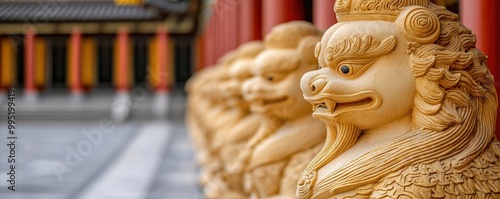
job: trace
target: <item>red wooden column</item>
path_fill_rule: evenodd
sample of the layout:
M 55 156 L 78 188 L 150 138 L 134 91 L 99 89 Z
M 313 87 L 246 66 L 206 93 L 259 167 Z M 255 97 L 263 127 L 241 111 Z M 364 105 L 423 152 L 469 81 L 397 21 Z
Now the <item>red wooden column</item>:
M 336 15 L 334 11 L 334 8 L 335 0 L 314 0 L 313 3 L 313 21 L 314 23 L 319 29 L 326 30 L 336 23 L 337 23 Z
M 491 72 L 495 78 L 495 87 L 498 93 L 500 90 L 500 51 L 498 47 L 500 46 L 500 38 L 497 36 L 500 35 L 500 14 L 498 11 L 498 6 L 500 6 L 500 1 L 492 1 L 482 0 L 476 1 L 464 0 L 460 0 L 460 18 L 464 25 L 471 29 L 476 36 L 477 40 L 476 47 L 485 53 L 488 57 L 487 63 Z M 498 139 L 500 137 L 500 112 L 497 111 L 496 134 Z
M 303 0 L 262 0 L 262 34 L 265 35 L 269 33 L 275 25 L 286 22 L 296 20 L 304 20 L 303 5 Z
M 205 60 L 204 45 L 206 37 L 205 38 L 206 32 L 207 31 L 203 31 L 203 33 L 196 38 L 195 41 L 195 47 L 196 59 L 195 72 L 201 71 L 205 66 L 206 61 Z
M 211 63 L 211 56 L 213 52 L 212 52 L 211 48 L 212 42 L 211 40 L 213 39 L 211 36 L 210 31 L 211 19 L 209 18 L 206 22 L 204 29 L 203 36 L 204 43 L 203 46 L 203 57 L 204 55 L 203 62 L 203 67 L 206 67 L 210 65 Z
M 230 0 L 218 0 L 222 5 L 222 20 L 224 24 L 224 50 L 223 54 L 224 54 L 236 48 L 238 44 L 238 35 L 239 33 L 237 21 L 238 17 L 238 6 L 239 2 L 238 1 Z
M 25 83 L 25 92 L 28 94 L 34 94 L 36 93 L 36 89 L 34 81 L 35 60 L 34 59 L 35 39 L 35 35 L 34 31 L 30 28 L 28 28 L 25 34 L 25 38 L 24 42 L 25 48 L 25 65 L 24 63 L 25 71 L 25 75 L 24 79 Z
M 210 16 L 205 27 L 205 31 L 204 36 L 204 38 L 205 36 L 203 50 L 204 48 L 204 57 L 205 55 L 204 62 L 205 60 L 204 67 L 205 67 L 213 65 L 215 62 L 214 60 L 216 55 L 215 48 L 215 41 L 216 39 L 215 34 L 214 19 L 214 15 Z
M 209 61 L 208 67 L 215 64 L 215 58 L 217 53 L 216 50 L 216 40 L 217 42 L 216 33 L 217 35 L 215 24 L 215 17 L 212 15 L 210 18 L 210 23 L 208 29 L 208 34 L 209 34 L 207 42 L 208 51 Z
M 7 87 L 4 82 L 6 80 L 4 80 L 5 78 L 3 74 L 5 73 L 6 69 L 3 68 L 7 68 L 6 64 L 4 64 L 4 61 L 1 61 L 5 59 L 3 51 L 4 51 L 3 46 L 5 45 L 3 37 L 0 36 L 0 93 L 0 97 L 3 97 L 3 95 L 1 95 L 3 93 L 6 91 Z
M 225 34 L 224 23 L 223 10 L 222 1 L 216 1 L 215 7 L 214 7 L 213 11 L 213 15 L 215 34 L 215 38 L 216 36 L 214 48 L 215 48 L 215 56 L 214 58 L 215 64 L 219 58 L 224 54 L 226 41 L 225 40 L 226 35 Z
M 156 88 L 156 92 L 167 92 L 169 89 L 170 78 L 170 74 L 169 61 L 166 59 L 168 58 L 170 54 L 168 46 L 169 45 L 168 40 L 168 34 L 165 28 L 159 28 L 157 32 L 158 46 L 158 62 L 159 82 L 157 87 Z
M 261 30 L 262 22 L 262 18 L 261 6 L 262 8 L 261 0 L 247 0 L 243 1 L 239 1 L 238 10 L 238 25 L 239 33 L 238 44 L 249 42 L 255 40 L 262 40 L 262 28 Z
M 72 33 L 71 36 L 70 43 L 71 41 L 70 48 L 70 81 L 70 89 L 72 94 L 78 95 L 82 93 L 83 91 L 82 87 L 81 74 L 81 50 L 82 36 L 79 29 L 75 28 Z
M 118 36 L 117 51 L 118 49 L 117 56 L 117 60 L 116 58 L 117 64 L 116 70 L 117 76 L 116 85 L 118 92 L 128 92 L 129 86 L 129 67 L 128 69 L 129 61 L 129 36 L 126 28 L 121 28 L 118 33 L 117 38 Z

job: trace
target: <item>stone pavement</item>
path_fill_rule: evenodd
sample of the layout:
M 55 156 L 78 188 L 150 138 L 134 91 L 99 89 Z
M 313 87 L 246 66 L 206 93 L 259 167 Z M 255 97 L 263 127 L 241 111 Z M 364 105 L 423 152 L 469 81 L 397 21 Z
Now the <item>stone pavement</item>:
M 27 199 L 53 199 L 80 198 L 84 199 L 143 198 L 154 199 L 158 198 L 187 199 L 201 198 L 201 191 L 196 182 L 198 170 L 194 158 L 194 151 L 187 134 L 182 113 L 184 109 L 184 96 L 175 92 L 171 97 L 168 118 L 159 120 L 148 119 L 132 120 L 120 123 L 109 120 L 106 115 L 98 115 L 93 118 L 60 120 L 41 118 L 40 120 L 19 118 L 16 122 L 17 137 L 16 144 L 16 192 L 8 190 L 7 174 L 9 171 L 7 139 L 7 120 L 0 118 L 0 198 Z
M 179 125 L 174 125 L 172 136 L 165 155 L 157 177 L 152 185 L 147 198 L 149 199 L 166 198 L 193 199 L 202 198 L 200 187 L 197 186 L 198 172 L 198 168 L 195 161 L 194 150 L 193 146 L 189 142 L 189 138 L 186 132 L 186 127 Z

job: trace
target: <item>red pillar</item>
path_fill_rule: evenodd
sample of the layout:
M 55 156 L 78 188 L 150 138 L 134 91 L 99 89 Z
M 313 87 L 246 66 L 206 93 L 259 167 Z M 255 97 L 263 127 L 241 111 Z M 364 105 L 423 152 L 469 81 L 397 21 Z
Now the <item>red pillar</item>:
M 215 14 L 216 16 L 216 10 L 214 5 L 212 11 L 212 12 L 209 18 L 209 22 L 208 26 L 210 35 L 209 38 L 211 44 L 209 48 L 210 48 L 210 61 L 211 63 L 215 63 L 215 58 L 217 55 L 218 54 L 216 45 L 218 41 L 218 37 L 217 35 L 218 31 L 217 30 L 217 26 L 216 22 L 217 20 Z M 210 64 L 208 65 L 212 65 L 214 64 Z
M 269 33 L 275 25 L 286 22 L 296 20 L 304 20 L 303 5 L 303 0 L 262 0 L 262 34 L 265 35 Z
M 212 55 L 211 48 L 210 50 L 212 44 L 210 30 L 210 20 L 209 18 L 206 22 L 204 29 L 203 35 L 204 39 L 203 52 L 204 59 L 203 63 L 203 67 L 206 67 L 210 65 L 211 63 L 211 53 Z
M 214 60 L 216 55 L 215 45 L 216 39 L 215 34 L 214 19 L 214 15 L 210 16 L 207 22 L 205 29 L 204 38 L 205 36 L 204 42 L 205 40 L 204 46 L 204 50 L 205 62 L 204 66 L 206 67 L 215 64 Z
M 82 91 L 81 70 L 81 45 L 82 37 L 79 29 L 75 28 L 72 33 L 71 36 L 71 54 L 70 59 L 71 74 L 70 72 L 71 77 L 70 80 L 72 81 L 70 85 L 71 85 L 70 89 L 73 94 L 81 94 L 83 90 Z
M 337 22 L 336 15 L 334 11 L 334 8 L 335 0 L 314 0 L 313 3 L 313 21 L 314 23 L 319 29 L 326 30 L 329 28 Z
M 30 28 L 28 28 L 25 34 L 25 42 L 24 40 L 25 48 L 25 65 L 25 75 L 24 79 L 25 83 L 25 89 L 26 93 L 36 93 L 36 90 L 34 80 L 34 51 L 35 39 L 35 35 L 34 31 Z
M 202 35 L 204 42 L 203 47 L 202 45 L 203 51 L 203 68 L 209 65 L 210 63 L 210 53 L 209 46 L 211 42 L 210 41 L 210 29 L 209 31 L 210 23 L 210 18 L 206 19 L 203 31 L 203 35 Z
M 4 42 L 2 37 L 0 37 L 0 72 L 5 73 L 4 72 L 4 69 L 2 68 L 7 67 L 9 66 L 4 66 L 4 64 L 1 60 L 5 59 L 4 57 L 3 59 L 2 47 L 2 43 Z M 2 74 L 0 73 L 0 93 L 2 93 L 6 91 L 7 87 L 8 86 L 4 86 L 4 82 Z
M 491 72 L 495 78 L 495 87 L 498 93 L 500 90 L 500 69 L 496 67 L 500 67 L 500 51 L 497 46 L 500 46 L 500 38 L 497 37 L 500 35 L 500 14 L 497 10 L 500 5 L 500 1 L 490 1 L 482 0 L 476 1 L 464 0 L 460 0 L 460 18 L 464 25 L 471 29 L 476 36 L 477 40 L 476 47 L 485 53 L 488 57 L 487 63 Z M 496 132 L 497 138 L 500 138 L 500 112 L 497 112 Z
M 127 31 L 125 28 L 121 28 L 118 33 L 118 57 L 117 62 L 118 60 L 117 75 L 117 88 L 119 92 L 128 92 L 128 78 L 129 46 L 129 36 Z
M 223 14 L 224 16 L 222 2 L 220 1 L 216 1 L 215 8 L 213 9 L 214 15 L 213 14 L 214 19 L 214 23 L 215 35 L 216 39 L 215 40 L 215 46 L 214 44 L 216 54 L 214 58 L 215 64 L 219 58 L 224 54 L 225 48 L 225 42 L 226 44 L 225 37 L 226 37 L 224 29 L 224 19 Z
M 159 73 L 159 83 L 157 89 L 156 87 L 156 92 L 164 92 L 168 91 L 169 87 L 169 67 L 168 58 L 170 54 L 170 53 L 168 49 L 168 34 L 165 28 L 159 28 L 157 32 L 158 45 L 158 49 L 159 57 L 158 55 Z
M 238 29 L 237 18 L 238 20 L 238 6 L 239 2 L 238 1 L 230 0 L 219 0 L 220 3 L 222 3 L 222 14 L 224 26 L 224 38 L 225 42 L 224 49 L 224 54 L 236 48 L 237 47 L 239 30 Z
M 205 58 L 204 48 L 206 39 L 206 31 L 202 31 L 204 32 L 196 38 L 195 41 L 195 46 L 196 60 L 195 71 L 201 71 L 205 66 L 204 64 L 206 63 Z
M 238 6 L 238 23 L 239 33 L 238 44 L 249 42 L 255 40 L 262 40 L 262 30 L 261 28 L 262 24 L 262 20 L 261 7 L 262 7 L 261 0 L 246 0 L 244 1 L 240 1 L 240 4 Z
M 217 35 L 216 18 L 215 16 L 212 16 L 210 22 L 211 20 L 210 27 L 210 39 L 211 43 L 210 48 L 210 65 L 214 65 L 216 62 L 216 58 L 218 54 L 217 49 L 218 36 Z

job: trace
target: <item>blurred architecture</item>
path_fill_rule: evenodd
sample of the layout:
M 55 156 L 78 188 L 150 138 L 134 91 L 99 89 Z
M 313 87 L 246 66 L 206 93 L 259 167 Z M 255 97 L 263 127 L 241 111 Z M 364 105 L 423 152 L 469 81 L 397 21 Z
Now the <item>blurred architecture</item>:
M 1 62 L 0 90 L 12 87 L 24 89 L 25 93 L 42 92 L 47 89 L 58 88 L 68 88 L 73 93 L 83 93 L 96 88 L 115 88 L 119 90 L 126 90 L 145 81 L 157 90 L 167 90 L 175 81 L 184 82 L 190 75 L 191 46 L 190 39 L 197 28 L 199 0 L 180 0 L 176 1 L 158 0 L 38 0 L 2 0 L 0 4 L 0 58 Z
M 125 120 L 130 114 L 139 113 L 146 117 L 155 116 L 163 117 L 166 113 L 169 99 L 168 94 L 172 87 L 182 87 L 184 82 L 191 76 L 193 55 L 192 42 L 198 29 L 199 15 L 201 0 L 68 0 L 0 0 L 0 97 L 8 88 L 15 88 L 23 101 L 21 114 L 35 117 L 50 115 L 66 116 L 71 115 L 85 116 L 110 115 L 117 120 Z M 143 106 L 135 107 L 133 88 L 141 88 L 140 94 Z M 153 98 L 145 96 L 150 94 L 154 94 Z

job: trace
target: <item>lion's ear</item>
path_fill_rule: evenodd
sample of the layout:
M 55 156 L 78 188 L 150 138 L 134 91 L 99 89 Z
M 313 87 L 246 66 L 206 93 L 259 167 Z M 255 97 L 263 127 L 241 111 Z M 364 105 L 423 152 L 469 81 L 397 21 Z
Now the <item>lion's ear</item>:
M 318 62 L 317 59 L 314 54 L 314 50 L 316 45 L 321 39 L 321 37 L 319 36 L 309 36 L 302 39 L 301 40 L 297 48 L 298 53 L 299 53 L 306 63 L 313 65 L 317 65 Z

